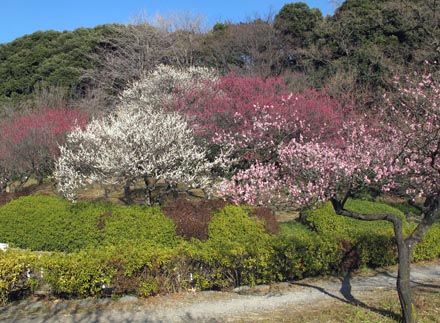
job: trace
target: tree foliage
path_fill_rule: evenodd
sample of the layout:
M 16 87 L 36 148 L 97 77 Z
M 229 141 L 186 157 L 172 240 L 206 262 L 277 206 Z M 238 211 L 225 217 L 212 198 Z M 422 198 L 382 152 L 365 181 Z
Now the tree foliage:
M 309 141 L 293 138 L 289 143 L 279 145 L 278 152 L 280 159 L 279 165 L 269 164 L 256 164 L 247 170 L 240 171 L 235 177 L 223 184 L 220 188 L 225 196 L 234 196 L 236 202 L 241 200 L 250 203 L 268 203 L 271 199 L 289 199 L 298 205 L 308 206 L 329 200 L 337 214 L 368 221 L 387 220 L 393 224 L 399 258 L 399 267 L 397 285 L 404 321 L 413 323 L 415 319 L 409 282 L 410 262 L 414 249 L 428 229 L 435 221 L 440 219 L 439 199 L 440 177 L 440 139 L 439 135 L 440 123 L 438 104 L 440 92 L 439 86 L 432 74 L 426 74 L 419 77 L 408 77 L 401 81 L 397 79 L 400 95 L 398 100 L 388 100 L 389 107 L 381 110 L 379 119 L 367 120 L 358 119 L 354 123 L 345 121 L 336 141 L 330 141 L 325 137 L 316 136 Z M 421 217 L 417 226 L 408 236 L 404 236 L 402 219 L 398 216 L 386 213 L 378 214 L 366 214 L 349 210 L 345 206 L 348 199 L 366 188 L 378 188 L 384 192 L 393 191 L 405 197 L 421 211 Z
M 331 95 L 350 94 L 361 103 L 367 103 L 369 107 L 380 101 L 380 94 L 385 90 L 395 90 L 392 81 L 392 75 L 403 71 L 418 70 L 425 59 L 432 61 L 439 59 L 439 7 L 436 0 L 423 1 L 395 0 L 374 1 L 370 0 L 355 1 L 347 0 L 342 3 L 332 16 L 323 17 L 318 9 L 310 8 L 304 3 L 288 3 L 273 17 L 237 23 L 219 22 L 209 31 L 203 30 L 201 18 L 188 15 L 162 17 L 156 21 L 140 20 L 133 24 L 100 26 L 92 29 L 81 28 L 72 32 L 39 32 L 19 38 L 10 43 L 0 45 L 0 76 L 4 81 L 0 86 L 0 100 L 9 102 L 31 97 L 39 83 L 67 87 L 72 98 L 87 97 L 91 102 L 83 104 L 105 113 L 117 106 L 117 97 L 124 89 L 160 64 L 172 65 L 180 68 L 194 65 L 212 67 L 224 74 L 232 72 L 242 75 L 256 75 L 264 77 L 284 75 L 294 90 L 306 87 L 326 88 Z
M 208 79 L 197 87 L 193 87 L 178 98 L 177 106 L 178 110 L 185 114 L 196 133 L 206 143 L 229 152 L 232 159 L 238 159 L 242 168 L 257 160 L 263 162 L 277 162 L 277 156 L 276 147 L 280 144 L 301 136 L 308 138 L 324 130 L 327 136 L 332 136 L 340 125 L 343 115 L 348 117 L 350 113 L 349 109 L 345 109 L 335 100 L 329 97 L 325 92 L 311 90 L 304 93 L 290 93 L 286 84 L 281 77 L 265 79 L 257 76 L 241 76 L 231 74 L 213 80 Z M 302 120 L 308 120 L 307 126 Z
M 284 5 L 276 16 L 274 22 L 274 27 L 284 35 L 289 37 L 296 45 L 301 45 L 310 38 L 309 36 L 317 26 L 317 25 L 323 21 L 322 12 L 316 8 L 311 9 L 305 2 L 297 2 Z
M 78 127 L 68 135 L 65 145 L 61 146 L 61 154 L 56 165 L 55 176 L 59 183 L 59 189 L 65 197 L 71 200 L 76 200 L 76 192 L 88 183 L 96 182 L 106 184 L 124 184 L 128 199 L 129 187 L 136 180 L 143 179 L 146 186 L 145 202 L 149 205 L 154 202 L 151 194 L 158 179 L 166 180 L 171 186 L 175 186 L 178 182 L 185 182 L 194 185 L 206 185 L 210 167 L 205 157 L 206 152 L 195 144 L 192 130 L 182 117 L 174 113 L 168 113 L 151 108 L 143 107 L 142 111 L 137 111 L 138 106 L 122 105 L 117 113 L 104 118 L 93 120 L 84 130 Z
M 432 1 L 406 1 L 395 0 L 373 1 L 368 0 L 356 1 L 347 0 L 336 10 L 333 16 L 326 17 L 322 22 L 315 25 L 306 42 L 291 44 L 295 39 L 289 35 L 284 36 L 283 48 L 286 64 L 293 72 L 305 74 L 308 84 L 314 87 L 325 87 L 333 95 L 337 95 L 351 93 L 359 103 L 369 107 L 380 102 L 380 96 L 383 91 L 395 91 L 392 75 L 420 69 L 425 59 L 432 61 L 438 60 L 438 6 L 433 5 Z
M 220 24 L 216 24 L 210 32 L 205 35 L 204 44 L 201 48 L 202 53 L 201 59 L 205 64 L 216 68 L 224 74 L 231 72 L 248 75 L 255 75 L 264 77 L 275 76 L 279 75 L 283 69 L 283 63 L 280 57 L 281 39 L 272 25 L 270 20 L 255 19 L 254 21 L 236 24 L 228 23 Z
M 35 176 L 38 181 L 42 182 L 43 178 L 51 174 L 54 168 L 54 164 L 59 155 L 58 145 L 63 143 L 68 132 L 74 127 L 82 127 L 88 122 L 88 117 L 81 112 L 64 107 L 50 108 L 14 115 L 0 123 L 0 130 L 2 134 L 0 138 L 0 172 L 2 176 L 0 179 L 1 190 L 5 190 L 12 181 L 17 180 L 22 186 L 31 176 Z
M 82 91 L 85 85 L 80 78 L 84 70 L 94 68 L 87 56 L 97 45 L 98 41 L 102 35 L 111 32 L 111 26 L 99 26 L 94 28 L 80 28 L 72 32 L 40 31 L 18 38 L 10 43 L 0 44 L 0 73 L 2 80 L 0 87 L 0 100 L 12 100 L 31 96 L 40 82 L 70 88 L 72 95 Z

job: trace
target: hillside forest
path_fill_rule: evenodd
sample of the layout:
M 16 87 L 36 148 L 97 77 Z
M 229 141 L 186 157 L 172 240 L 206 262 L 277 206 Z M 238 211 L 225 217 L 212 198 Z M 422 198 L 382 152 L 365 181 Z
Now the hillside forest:
M 38 31 L 0 46 L 0 192 L 19 192 L 31 183 L 51 183 L 59 196 L 75 205 L 81 204 L 87 190 L 99 186 L 104 191 L 100 199 L 106 200 L 116 189 L 124 193 L 118 202 L 162 207 L 182 196 L 182 191 L 199 190 L 204 198 L 220 198 L 231 204 L 268 207 L 274 210 L 294 209 L 303 212 L 324 205 L 339 215 L 352 219 L 391 222 L 399 268 L 398 291 L 404 322 L 416 322 L 409 283 L 410 263 L 417 245 L 440 217 L 440 83 L 439 63 L 440 56 L 439 3 L 435 0 L 345 0 L 332 15 L 324 17 L 320 11 L 301 2 L 286 3 L 278 13 L 239 23 L 219 22 L 207 30 L 199 17 L 185 15 L 155 22 L 142 19 L 127 25 L 111 24 L 71 31 Z M 349 206 L 352 201 L 366 196 L 372 199 L 391 196 L 416 211 L 417 220 L 408 226 L 399 212 L 366 212 Z

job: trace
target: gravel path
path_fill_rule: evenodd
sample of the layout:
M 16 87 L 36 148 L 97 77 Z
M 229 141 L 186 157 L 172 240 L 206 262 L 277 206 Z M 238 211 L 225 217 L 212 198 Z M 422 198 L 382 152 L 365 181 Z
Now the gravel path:
M 292 283 L 283 283 L 270 286 L 243 287 L 231 292 L 212 292 L 186 293 L 154 297 L 143 300 L 132 297 L 124 297 L 116 301 L 105 299 L 96 300 L 92 299 L 69 301 L 46 301 L 34 302 L 24 301 L 17 304 L 0 307 L 0 322 L 23 323 L 39 322 L 50 323 L 58 322 L 69 323 L 121 323 L 143 322 L 147 323 L 172 322 L 253 322 L 261 320 L 269 321 L 271 313 L 291 307 L 297 311 L 326 306 L 336 301 L 367 306 L 362 302 L 375 293 L 394 290 L 395 286 L 396 273 L 394 269 L 388 271 L 378 272 L 374 275 L 350 277 L 349 275 L 339 278 L 332 277 L 328 278 L 308 279 Z M 431 263 L 412 265 L 412 281 L 414 285 L 440 289 L 440 260 Z

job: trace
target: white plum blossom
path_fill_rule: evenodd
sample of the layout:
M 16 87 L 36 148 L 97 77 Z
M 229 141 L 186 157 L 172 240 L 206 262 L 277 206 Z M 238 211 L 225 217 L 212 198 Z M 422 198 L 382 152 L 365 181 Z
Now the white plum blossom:
M 156 69 L 148 73 L 138 81 L 134 83 L 119 96 L 122 103 L 131 103 L 135 102 L 137 108 L 142 108 L 143 106 L 152 107 L 163 109 L 168 107 L 177 98 L 179 93 L 201 87 L 206 80 L 213 80 L 217 79 L 217 73 L 212 69 L 204 67 L 196 67 L 192 66 L 187 68 L 178 68 L 166 65 L 159 65 Z
M 77 191 L 89 183 L 98 182 L 104 184 L 128 184 L 138 179 L 144 179 L 147 186 L 147 191 L 151 189 L 148 178 L 163 179 L 170 183 L 185 182 L 194 185 L 205 186 L 209 181 L 209 173 L 212 166 L 205 157 L 206 151 L 195 144 L 192 130 L 184 119 L 176 113 L 167 113 L 147 105 L 140 111 L 128 103 L 119 108 L 116 114 L 94 120 L 84 129 L 77 127 L 68 136 L 65 144 L 60 148 L 61 154 L 56 166 L 55 177 L 58 181 L 59 189 L 64 196 L 70 200 L 75 201 Z M 147 204 L 151 202 L 147 197 Z

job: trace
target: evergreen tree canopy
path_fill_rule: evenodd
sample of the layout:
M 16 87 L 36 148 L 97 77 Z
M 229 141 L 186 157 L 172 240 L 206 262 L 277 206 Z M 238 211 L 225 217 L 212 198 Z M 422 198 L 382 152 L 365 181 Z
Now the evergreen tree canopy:
M 31 95 L 40 83 L 66 87 L 75 91 L 81 87 L 80 76 L 84 70 L 92 67 L 88 56 L 98 44 L 100 37 L 105 33 L 111 32 L 111 24 L 92 28 L 79 28 L 72 32 L 40 31 L 18 38 L 10 43 L 0 44 L 0 76 L 2 80 L 0 84 L 0 100 L 12 100 Z

